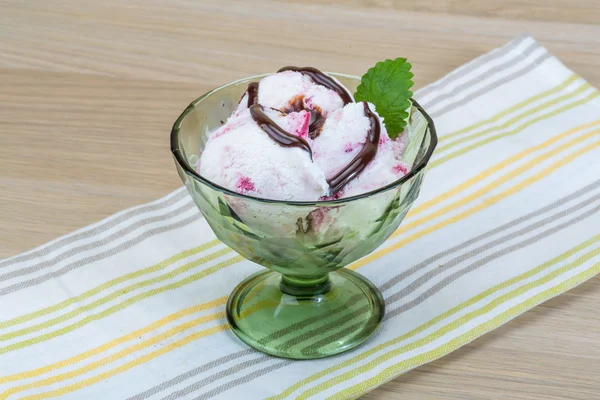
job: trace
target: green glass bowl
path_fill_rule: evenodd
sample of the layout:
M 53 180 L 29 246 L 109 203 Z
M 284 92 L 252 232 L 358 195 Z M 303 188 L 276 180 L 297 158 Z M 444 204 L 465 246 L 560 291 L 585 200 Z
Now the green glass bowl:
M 263 75 L 236 81 L 213 90 L 191 103 L 175 122 L 171 134 L 171 148 L 179 174 L 196 204 L 219 239 L 244 257 L 267 268 L 241 282 L 230 296 L 226 308 L 228 321 L 234 333 L 242 340 L 257 350 L 277 356 L 296 359 L 310 359 L 334 355 L 356 347 L 374 334 L 384 315 L 384 301 L 378 289 L 364 277 L 352 271 L 341 268 L 370 253 L 384 242 L 397 228 L 418 195 L 427 164 L 437 143 L 437 138 L 432 120 L 414 100 L 407 129 L 408 144 L 404 161 L 412 167 L 407 175 L 389 185 L 372 192 L 332 201 L 299 202 L 270 200 L 239 194 L 204 179 L 197 171 L 199 157 L 208 139 L 208 134 L 229 117 L 250 82 L 260 80 Z M 360 82 L 358 77 L 331 73 L 353 93 Z

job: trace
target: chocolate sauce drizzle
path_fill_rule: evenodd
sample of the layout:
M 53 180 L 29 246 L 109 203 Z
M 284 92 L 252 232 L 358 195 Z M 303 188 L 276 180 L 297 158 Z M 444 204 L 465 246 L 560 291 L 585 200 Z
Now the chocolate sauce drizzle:
M 278 125 L 263 112 L 262 108 L 259 104 L 250 105 L 250 113 L 253 119 L 268 136 L 280 145 L 286 147 L 298 147 L 307 151 L 312 159 L 312 151 L 308 143 L 303 139 L 297 136 L 291 135 Z
M 350 181 L 358 176 L 375 157 L 378 149 L 381 128 L 379 120 L 375 114 L 370 109 L 367 103 L 363 102 L 365 115 L 370 121 L 370 127 L 367 133 L 366 141 L 362 149 L 348 165 L 332 178 L 327 181 L 330 187 L 330 196 L 334 195 L 346 185 Z
M 351 97 L 345 89 L 338 83 L 334 79 L 315 68 L 311 67 L 305 67 L 287 66 L 278 70 L 277 72 L 291 71 L 298 72 L 305 75 L 309 76 L 315 83 L 325 87 L 336 92 L 341 98 L 345 105 L 353 102 Z
M 247 91 L 248 95 L 247 106 L 249 108 L 253 105 L 258 103 L 258 95 L 259 83 L 257 82 L 253 82 L 248 85 Z
M 310 118 L 309 129 L 308 134 L 311 139 L 316 139 L 320 134 L 324 124 L 326 120 L 324 116 L 317 110 L 310 110 L 311 117 Z
M 308 132 L 309 137 L 314 140 L 318 137 L 325 122 L 325 117 L 323 117 L 319 109 L 315 109 L 309 110 L 304 107 L 303 96 L 300 96 L 291 101 L 288 107 L 283 111 L 288 114 L 292 112 L 300 112 L 304 110 L 309 111 L 310 113 L 309 131 Z
M 303 100 L 304 96 L 297 96 L 291 101 L 290 102 L 288 107 L 284 109 L 284 112 L 288 114 L 292 112 L 300 112 L 305 109 L 304 106 Z

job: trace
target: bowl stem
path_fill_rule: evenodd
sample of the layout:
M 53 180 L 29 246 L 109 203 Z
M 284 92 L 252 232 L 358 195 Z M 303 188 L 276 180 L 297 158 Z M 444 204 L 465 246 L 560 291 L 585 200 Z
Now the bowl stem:
M 328 273 L 322 275 L 313 277 L 305 277 L 291 276 L 283 274 L 280 284 L 280 288 L 282 292 L 293 296 L 313 296 L 327 293 L 331 288 L 331 282 Z

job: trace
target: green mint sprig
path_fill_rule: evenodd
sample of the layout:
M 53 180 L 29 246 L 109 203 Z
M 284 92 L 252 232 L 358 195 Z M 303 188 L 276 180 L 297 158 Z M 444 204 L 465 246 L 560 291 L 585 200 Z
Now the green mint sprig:
M 361 81 L 354 96 L 356 101 L 366 101 L 374 104 L 379 115 L 383 117 L 388 134 L 392 138 L 396 138 L 403 130 L 406 125 L 408 116 L 407 110 L 411 104 L 410 99 L 413 93 L 409 90 L 414 84 L 412 80 L 414 75 L 410 72 L 411 64 L 407 62 L 406 58 L 397 58 L 394 60 L 387 60 L 379 62 L 362 76 Z

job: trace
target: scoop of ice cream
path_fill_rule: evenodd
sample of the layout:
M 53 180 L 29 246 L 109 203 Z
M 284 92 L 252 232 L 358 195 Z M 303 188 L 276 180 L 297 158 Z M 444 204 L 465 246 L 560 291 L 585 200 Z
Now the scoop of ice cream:
M 351 103 L 341 108 L 336 110 L 327 118 L 320 135 L 311 142 L 314 161 L 324 173 L 327 179 L 331 179 L 350 164 L 365 146 L 370 125 L 369 118 L 365 115 L 363 103 Z M 375 190 L 388 184 L 404 176 L 407 172 L 406 166 L 401 160 L 401 155 L 397 144 L 389 138 L 382 119 L 377 115 L 374 105 L 368 104 L 369 108 L 377 117 L 381 126 L 380 137 L 376 156 L 357 177 L 352 180 L 337 193 L 335 197 L 347 197 Z
M 373 104 L 354 103 L 352 97 L 338 81 L 312 68 L 299 71 L 285 71 L 270 75 L 248 89 L 232 115 L 223 126 L 212 133 L 201 155 L 198 172 L 212 182 L 239 193 L 275 200 L 311 201 L 351 196 L 375 190 L 391 183 L 407 173 L 407 168 L 401 159 L 404 146 L 401 141 L 393 140 L 388 136 L 383 119 L 378 116 Z M 369 145 L 371 152 L 356 173 L 339 188 L 334 188 L 331 183 L 338 174 L 358 163 Z M 287 144 L 286 136 L 300 138 L 303 148 Z M 373 123 L 377 125 L 378 143 L 372 143 L 368 140 L 374 129 Z M 270 120 L 268 124 L 256 118 L 257 109 Z M 278 132 L 279 140 L 272 132 Z
M 318 110 L 325 116 L 344 106 L 343 101 L 337 93 L 327 88 L 312 81 L 310 77 L 294 71 L 286 71 L 268 76 L 262 79 L 259 86 L 258 101 L 263 106 L 277 109 L 284 110 L 299 106 L 304 109 L 312 110 L 314 109 Z
M 268 199 L 308 201 L 317 199 L 327 194 L 328 186 L 322 170 L 313 162 L 307 152 L 298 148 L 282 147 L 265 134 L 252 118 L 249 110 L 245 109 L 228 120 L 226 124 L 212 134 L 201 156 L 199 173 L 207 179 L 221 186 L 240 193 Z M 273 110 L 265 110 L 265 113 L 284 128 L 299 135 L 308 129 L 308 112 L 285 115 Z

